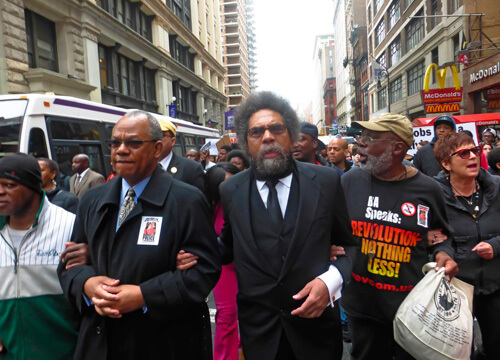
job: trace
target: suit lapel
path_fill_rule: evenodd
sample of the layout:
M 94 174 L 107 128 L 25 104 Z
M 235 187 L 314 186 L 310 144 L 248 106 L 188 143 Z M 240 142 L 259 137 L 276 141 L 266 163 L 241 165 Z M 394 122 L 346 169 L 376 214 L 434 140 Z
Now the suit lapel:
M 90 170 L 91 172 L 90 168 L 81 180 L 75 189 L 75 193 L 78 194 L 88 180 L 90 175 Z
M 304 245 L 307 237 L 310 232 L 313 221 L 315 216 L 320 194 L 320 183 L 315 179 L 316 175 L 309 169 L 296 161 L 298 173 L 299 193 L 299 200 L 297 222 L 287 254 L 282 268 L 280 273 L 279 280 L 283 279 L 292 265 L 294 264 Z
M 276 277 L 276 273 L 267 259 L 262 253 L 258 247 L 251 228 L 250 211 L 250 196 L 251 186 L 253 186 L 253 182 L 251 178 L 249 170 L 247 175 L 241 183 L 235 185 L 232 195 L 232 213 L 236 216 L 230 216 L 230 220 L 235 223 L 232 226 L 234 229 L 237 225 L 241 230 L 243 237 L 240 241 L 244 241 L 250 248 L 251 253 L 256 254 L 259 263 L 262 264 L 265 271 Z
M 172 158 L 170 162 L 168 167 L 167 172 L 175 178 L 180 169 L 179 168 L 179 164 L 178 159 L 175 153 L 172 152 Z

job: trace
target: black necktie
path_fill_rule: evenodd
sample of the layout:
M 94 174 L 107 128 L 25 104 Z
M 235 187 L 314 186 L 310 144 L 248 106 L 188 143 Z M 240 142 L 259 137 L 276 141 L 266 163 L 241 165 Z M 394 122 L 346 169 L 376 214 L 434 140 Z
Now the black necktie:
M 278 198 L 278 195 L 275 187 L 279 180 L 273 180 L 271 181 L 266 181 L 266 185 L 269 187 L 269 192 L 267 200 L 267 209 L 271 217 L 272 221 L 281 226 L 283 219 L 282 214 Z

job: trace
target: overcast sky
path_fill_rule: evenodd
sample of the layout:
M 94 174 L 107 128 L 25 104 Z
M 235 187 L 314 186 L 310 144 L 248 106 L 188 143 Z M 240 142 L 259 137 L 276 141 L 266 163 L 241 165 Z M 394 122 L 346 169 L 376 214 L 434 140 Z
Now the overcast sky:
M 294 107 L 298 104 L 306 105 L 311 99 L 313 80 L 313 52 L 316 35 L 333 34 L 333 0 L 310 0 L 306 1 L 286 0 L 254 0 L 254 12 L 256 39 L 258 90 L 271 90 L 289 99 Z

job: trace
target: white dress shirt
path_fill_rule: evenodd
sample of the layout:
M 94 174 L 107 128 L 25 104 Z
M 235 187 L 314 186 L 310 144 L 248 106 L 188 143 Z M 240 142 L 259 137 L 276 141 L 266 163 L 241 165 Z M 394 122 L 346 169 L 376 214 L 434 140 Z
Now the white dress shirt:
M 77 186 L 82 180 L 85 175 L 89 170 L 91 168 L 88 168 L 81 173 L 82 174 L 77 174 L 76 178 L 75 179 L 74 187 L 76 188 Z
M 159 161 L 159 162 L 162 166 L 165 171 L 167 170 L 172 158 L 173 154 L 172 150 L 165 158 Z
M 329 270 L 317 277 L 324 282 L 328 289 L 330 296 L 330 303 L 332 307 L 334 305 L 332 300 L 333 296 L 337 301 L 341 296 L 341 290 L 343 282 L 343 279 L 338 269 L 334 266 L 330 264 Z M 293 172 L 287 176 L 279 180 L 275 187 L 278 195 L 278 199 L 283 217 L 284 219 L 287 206 L 293 177 Z M 269 192 L 269 189 L 265 181 L 257 180 L 256 181 L 257 188 L 264 204 L 267 209 L 267 200 Z

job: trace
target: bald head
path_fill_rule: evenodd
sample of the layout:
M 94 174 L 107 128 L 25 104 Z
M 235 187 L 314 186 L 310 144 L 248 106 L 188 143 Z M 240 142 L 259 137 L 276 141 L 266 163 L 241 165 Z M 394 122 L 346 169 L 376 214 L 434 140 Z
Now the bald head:
M 89 168 L 89 157 L 85 154 L 78 154 L 73 157 L 72 164 L 72 169 L 79 174 L 80 174 Z
M 348 151 L 348 145 L 347 141 L 341 138 L 333 138 L 329 143 L 327 150 L 328 152 L 329 161 L 338 168 L 342 170 L 345 168 L 345 161 Z

